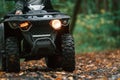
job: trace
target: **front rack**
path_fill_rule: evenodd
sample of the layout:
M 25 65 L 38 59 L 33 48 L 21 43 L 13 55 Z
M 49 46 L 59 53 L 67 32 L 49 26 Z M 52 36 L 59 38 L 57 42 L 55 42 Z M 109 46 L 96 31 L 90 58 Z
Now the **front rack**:
M 8 21 L 32 21 L 45 20 L 58 19 L 68 19 L 71 17 L 69 16 L 59 12 L 48 12 L 46 13 L 41 13 L 27 14 L 16 15 L 14 14 L 7 14 L 7 18 L 4 20 L 5 22 Z M 45 15 L 52 15 L 52 17 L 42 17 Z M 33 18 L 30 18 L 31 17 Z
M 57 12 L 50 12 L 46 13 L 38 13 L 34 14 L 36 13 L 30 14 L 23 14 L 19 15 L 13 14 L 7 14 L 8 17 L 17 16 L 37 16 L 50 15 L 65 15 L 63 13 Z

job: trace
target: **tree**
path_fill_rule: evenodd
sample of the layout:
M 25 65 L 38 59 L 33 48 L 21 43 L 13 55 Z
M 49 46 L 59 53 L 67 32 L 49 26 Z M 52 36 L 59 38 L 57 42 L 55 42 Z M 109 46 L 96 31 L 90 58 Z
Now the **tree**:
M 70 28 L 71 33 L 73 33 L 75 25 L 77 18 L 77 14 L 78 16 L 80 4 L 82 0 L 76 0 L 76 1 L 73 12 L 71 25 Z

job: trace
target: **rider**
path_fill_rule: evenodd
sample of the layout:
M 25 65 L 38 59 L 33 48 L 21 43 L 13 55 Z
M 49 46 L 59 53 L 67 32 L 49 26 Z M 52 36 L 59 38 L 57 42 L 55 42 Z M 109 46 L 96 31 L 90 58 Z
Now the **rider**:
M 52 5 L 51 4 L 51 0 L 18 0 L 16 3 L 16 10 L 15 14 L 24 14 L 22 13 L 26 12 L 30 10 L 29 6 L 32 5 L 43 5 L 45 7 L 43 9 L 47 10 L 52 9 L 53 9 Z

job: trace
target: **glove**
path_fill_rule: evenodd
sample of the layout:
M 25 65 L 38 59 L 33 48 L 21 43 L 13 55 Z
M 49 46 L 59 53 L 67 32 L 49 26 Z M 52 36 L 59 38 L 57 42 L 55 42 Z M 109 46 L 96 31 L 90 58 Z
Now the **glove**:
M 22 10 L 16 10 L 15 14 L 18 15 L 19 15 L 23 14 Z

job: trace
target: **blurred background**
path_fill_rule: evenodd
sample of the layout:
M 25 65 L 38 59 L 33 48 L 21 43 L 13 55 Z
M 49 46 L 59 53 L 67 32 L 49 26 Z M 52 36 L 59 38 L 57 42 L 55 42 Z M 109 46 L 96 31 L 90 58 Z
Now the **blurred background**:
M 82 53 L 100 51 L 107 50 L 120 49 L 120 4 L 119 6 L 120 0 L 52 0 L 52 3 L 55 9 L 60 11 L 71 16 L 71 27 L 70 29 L 72 34 L 73 34 L 75 42 L 75 47 L 76 53 Z M 14 5 L 15 5 L 14 1 L 7 0 L 9 1 L 4 0 L 0 0 L 0 18 L 1 20 L 3 16 L 9 12 L 9 11 L 14 10 Z

